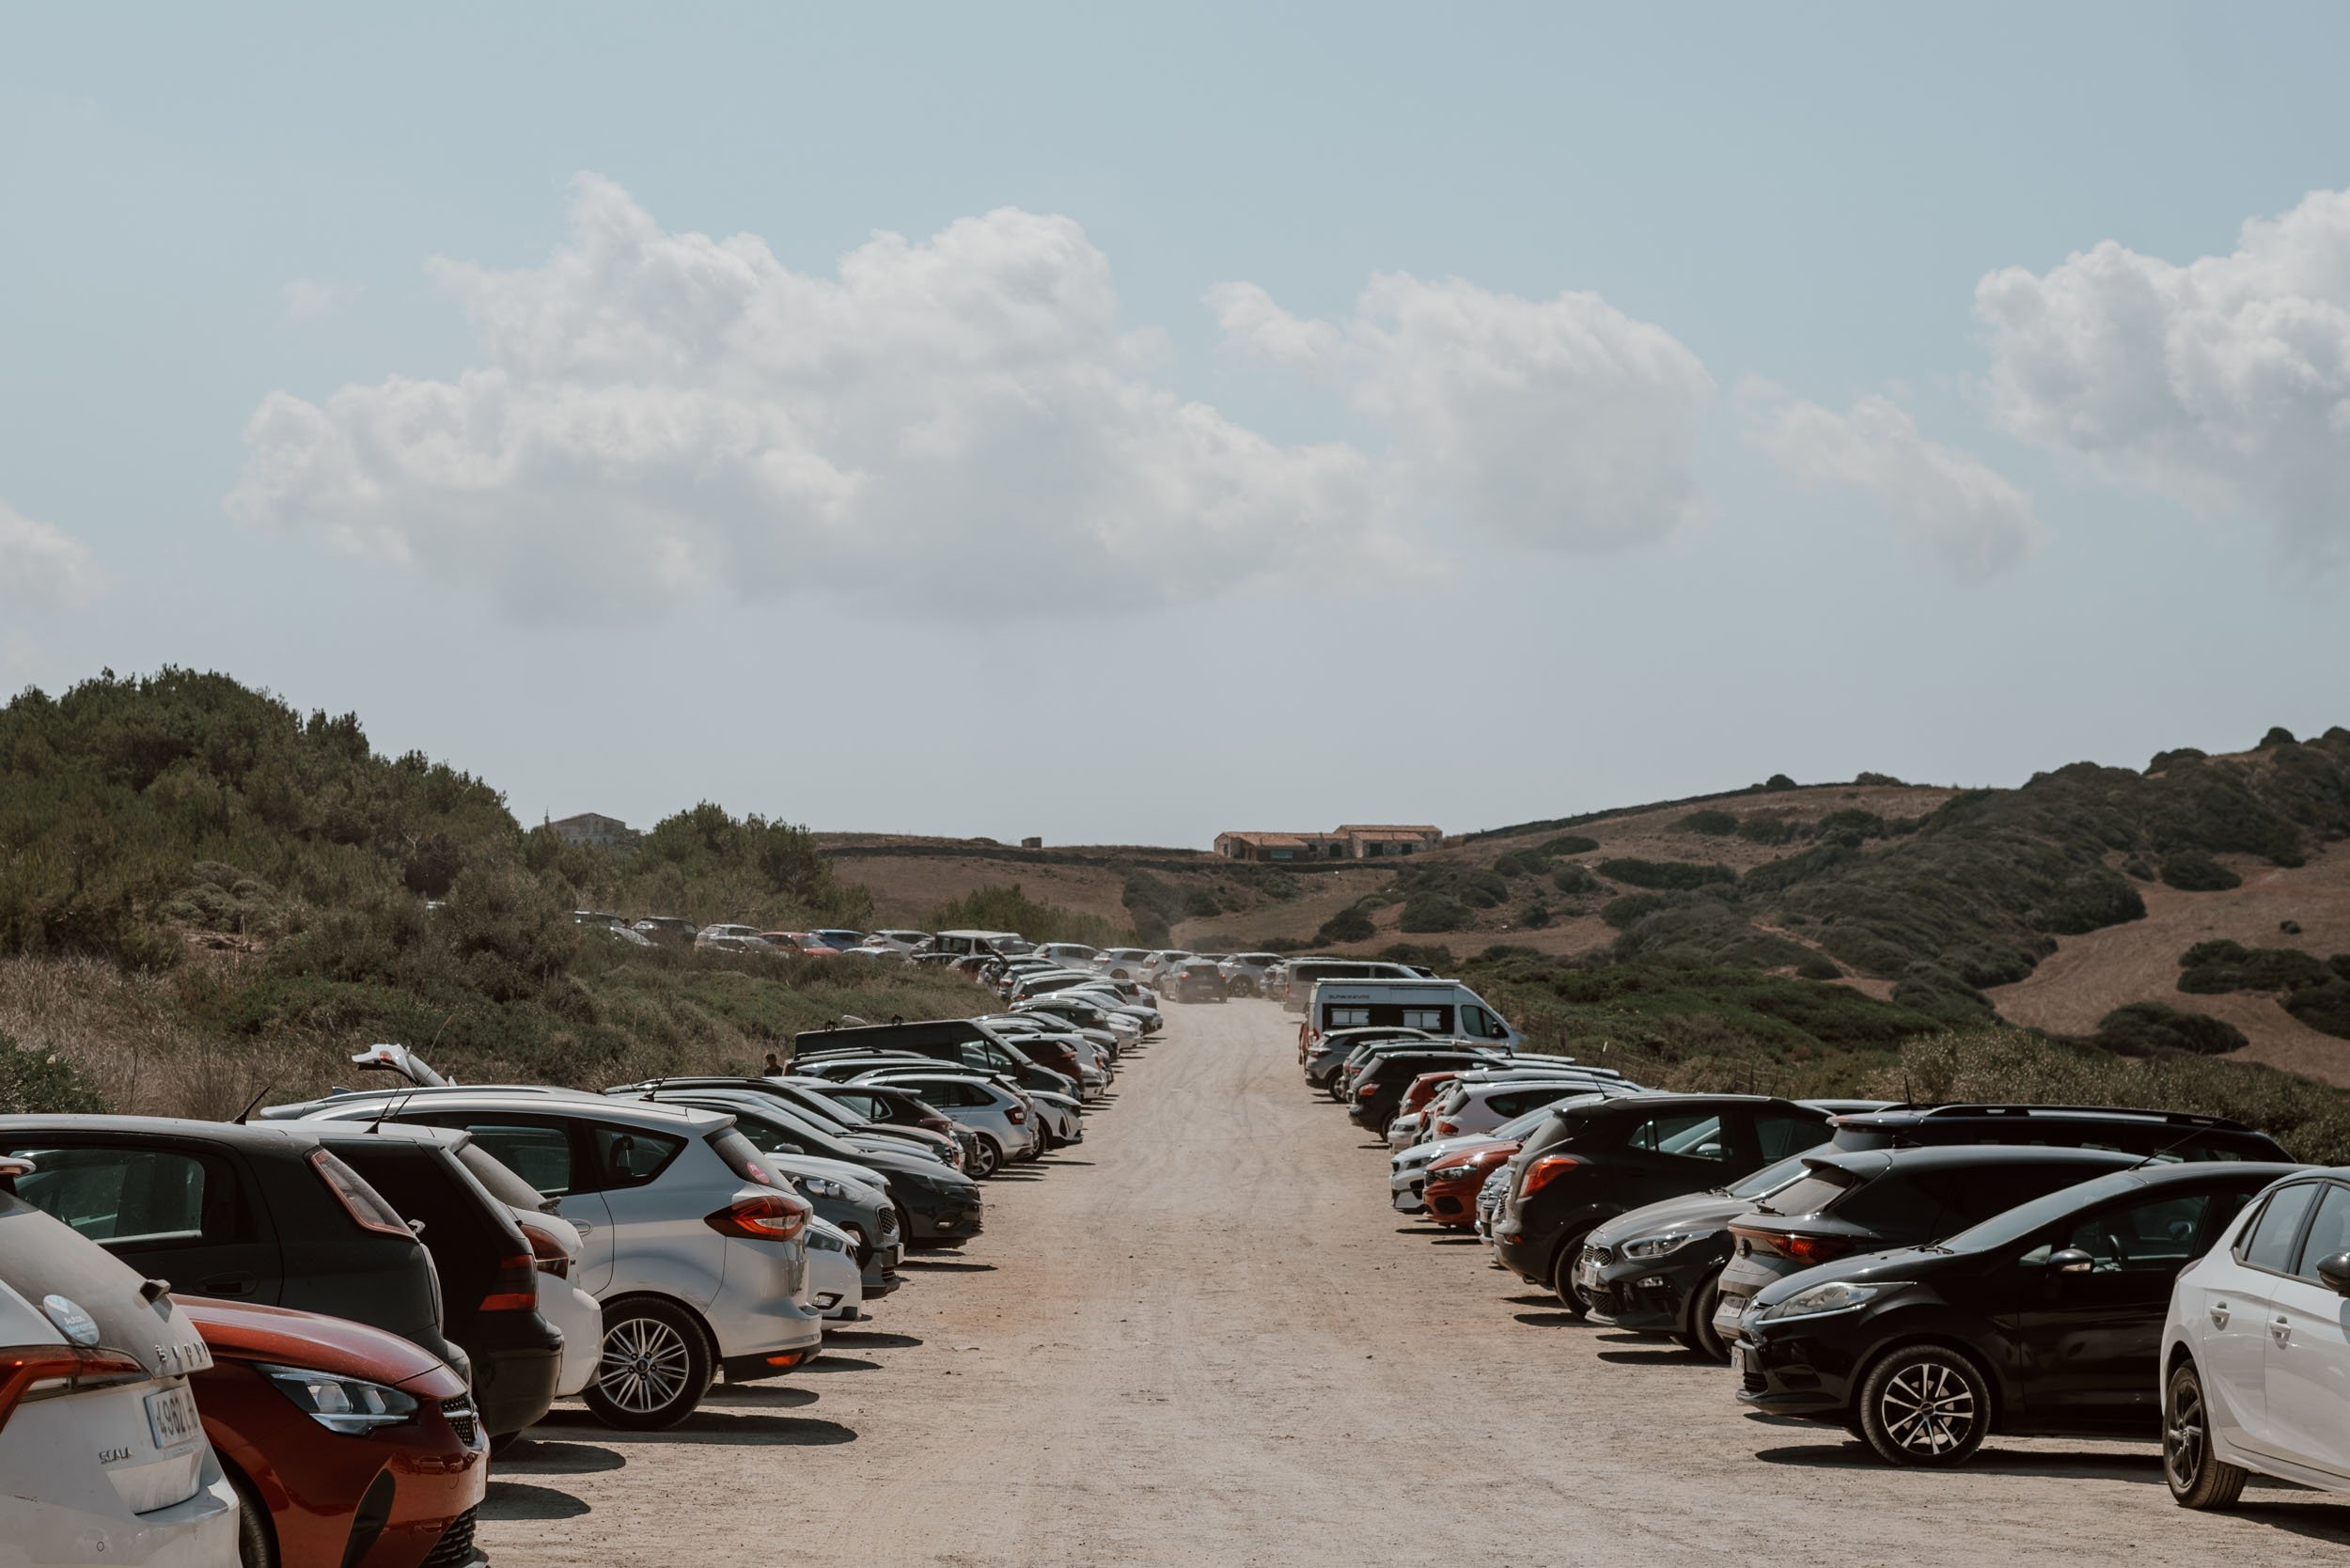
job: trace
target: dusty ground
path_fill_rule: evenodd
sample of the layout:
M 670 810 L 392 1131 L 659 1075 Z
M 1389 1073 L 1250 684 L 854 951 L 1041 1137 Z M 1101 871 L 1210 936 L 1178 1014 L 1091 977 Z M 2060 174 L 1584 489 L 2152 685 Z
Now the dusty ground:
M 2338 1562 L 2350 1537 L 2350 1502 L 2260 1486 L 2234 1516 L 2192 1516 L 2170 1503 L 2153 1446 L 1997 1440 L 1964 1472 L 1925 1476 L 1882 1468 L 1835 1429 L 1762 1425 L 1738 1413 L 1723 1368 L 1561 1319 L 1547 1300 L 1486 1266 L 1481 1249 L 1409 1224 L 1386 1208 L 1383 1157 L 1297 1078 L 1290 1015 L 1257 1002 L 1182 1008 L 1058 1169 L 995 1182 L 988 1232 L 962 1259 L 919 1266 L 868 1333 L 843 1332 L 814 1371 L 756 1390 L 723 1391 L 682 1430 L 655 1437 L 616 1435 L 582 1417 L 555 1424 L 497 1468 L 485 1538 L 495 1564 L 673 1564 L 1219 1565 L 1683 1563 L 2193 1564 Z

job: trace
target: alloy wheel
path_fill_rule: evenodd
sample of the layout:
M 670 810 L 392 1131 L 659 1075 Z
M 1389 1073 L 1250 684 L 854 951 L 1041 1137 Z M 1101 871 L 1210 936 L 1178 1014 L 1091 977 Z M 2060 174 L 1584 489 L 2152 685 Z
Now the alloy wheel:
M 2165 1425 L 2165 1465 L 2174 1493 L 2190 1493 L 2202 1473 L 2208 1450 L 2201 1395 L 2199 1385 L 2189 1381 L 2172 1390 L 2171 1408 Z
M 1963 1449 L 1973 1435 L 1980 1415 L 1974 1391 L 1963 1374 L 1945 1361 L 1921 1360 L 1901 1370 L 1888 1379 L 1879 1396 L 1879 1415 L 1888 1435 L 1901 1449 L 1923 1458 L 1938 1458 Z
M 634 1416 L 649 1416 L 676 1402 L 685 1390 L 691 1375 L 693 1354 L 681 1333 L 671 1325 L 650 1317 L 624 1318 L 606 1333 L 599 1378 L 603 1391 L 616 1407 Z

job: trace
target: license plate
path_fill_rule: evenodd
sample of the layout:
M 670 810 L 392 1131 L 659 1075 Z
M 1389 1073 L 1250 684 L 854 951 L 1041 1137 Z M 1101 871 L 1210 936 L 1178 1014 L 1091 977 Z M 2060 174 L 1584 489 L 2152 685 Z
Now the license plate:
M 1578 1263 L 1575 1274 L 1575 1281 L 1578 1286 L 1588 1289 L 1594 1289 L 1599 1285 L 1600 1272 L 1596 1265 L 1589 1263 Z
M 1758 1370 L 1754 1352 L 1750 1346 L 1742 1341 L 1732 1345 L 1733 1369 L 1742 1377 L 1753 1375 Z
M 196 1439 L 203 1432 L 194 1395 L 183 1386 L 167 1388 L 147 1396 L 145 1404 L 154 1442 L 159 1449 L 174 1448 Z
M 886 1270 L 895 1268 L 902 1259 L 902 1247 L 893 1246 L 878 1249 L 878 1257 L 883 1268 Z

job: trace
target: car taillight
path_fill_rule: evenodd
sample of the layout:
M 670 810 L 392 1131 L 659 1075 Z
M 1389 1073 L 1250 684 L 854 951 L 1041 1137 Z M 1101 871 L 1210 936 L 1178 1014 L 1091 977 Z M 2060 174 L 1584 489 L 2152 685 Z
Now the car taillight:
M 153 1375 L 134 1358 L 118 1351 L 65 1345 L 38 1345 L 0 1349 L 0 1427 L 4 1427 L 24 1401 L 114 1383 L 143 1381 Z
M 1749 1244 L 1749 1249 L 1763 1250 L 1809 1266 L 1849 1255 L 1854 1250 L 1855 1241 L 1846 1237 L 1798 1232 L 1785 1232 L 1732 1227 L 1731 1233 Z
M 1459 1131 L 1457 1123 L 1448 1119 L 1439 1119 L 1434 1124 L 1434 1130 L 1441 1136 L 1451 1136 Z
M 533 1262 L 538 1271 L 558 1278 L 567 1278 L 574 1257 L 555 1233 L 525 1223 L 520 1228 L 531 1247 Z
M 803 1235 L 812 1208 L 797 1197 L 776 1192 L 740 1199 L 727 1208 L 705 1216 L 705 1223 L 719 1233 L 741 1239 L 791 1241 Z
M 1520 1198 L 1531 1197 L 1552 1182 L 1577 1168 L 1580 1162 L 1573 1157 L 1562 1155 L 1548 1155 L 1538 1158 L 1527 1168 L 1520 1188 Z
M 499 1260 L 489 1287 L 478 1309 L 484 1311 L 535 1310 L 537 1304 L 536 1285 L 537 1264 L 532 1251 L 503 1256 Z
M 1025 1123 L 1026 1117 L 1026 1110 L 1023 1107 L 1015 1105 L 1008 1108 L 1006 1112 L 1007 1119 L 1010 1123 L 1017 1125 Z
M 309 1164 L 337 1199 L 348 1215 L 362 1229 L 415 1242 L 416 1235 L 395 1211 L 363 1178 L 329 1151 L 320 1147 L 309 1155 Z

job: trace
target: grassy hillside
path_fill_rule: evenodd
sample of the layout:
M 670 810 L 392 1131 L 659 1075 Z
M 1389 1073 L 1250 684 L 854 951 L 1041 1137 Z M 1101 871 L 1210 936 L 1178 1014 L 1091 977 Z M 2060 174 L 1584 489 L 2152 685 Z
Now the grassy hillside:
M 863 919 L 870 908 L 864 889 L 840 882 L 803 829 L 705 804 L 664 821 L 628 850 L 580 849 L 518 824 L 487 784 L 417 755 L 387 760 L 372 751 L 355 716 L 306 715 L 219 676 L 167 670 L 150 679 L 89 681 L 55 699 L 30 692 L 0 710 L 0 1099 L 96 1097 L 126 1110 L 227 1110 L 270 1083 L 289 1093 L 334 1075 L 339 1052 L 378 1040 L 409 1043 L 464 1078 L 516 1076 L 588 1085 L 654 1070 L 751 1063 L 786 1034 L 847 1011 L 874 1016 L 969 1008 L 979 994 L 960 982 L 892 968 L 625 948 L 570 918 L 576 906 L 779 925 Z

